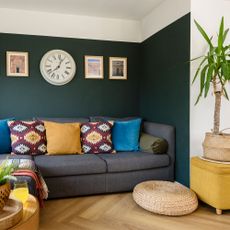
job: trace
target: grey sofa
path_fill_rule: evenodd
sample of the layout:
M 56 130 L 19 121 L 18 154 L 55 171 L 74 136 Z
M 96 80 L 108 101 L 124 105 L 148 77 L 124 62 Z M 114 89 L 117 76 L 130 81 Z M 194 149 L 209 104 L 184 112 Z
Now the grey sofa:
M 167 125 L 149 122 L 143 122 L 143 131 L 148 134 L 161 137 L 167 140 L 169 145 L 167 153 L 163 154 L 155 154 L 140 152 L 119 152 L 115 154 L 95 154 L 73 155 L 46 155 L 34 156 L 33 159 L 41 172 L 49 188 L 49 198 L 71 197 L 75 196 L 97 194 L 132 191 L 135 185 L 143 181 L 150 180 L 163 180 L 174 181 L 175 145 L 175 132 L 174 127 Z M 33 182 L 29 179 L 31 193 L 35 194 Z M 31 158 L 29 155 L 25 157 Z

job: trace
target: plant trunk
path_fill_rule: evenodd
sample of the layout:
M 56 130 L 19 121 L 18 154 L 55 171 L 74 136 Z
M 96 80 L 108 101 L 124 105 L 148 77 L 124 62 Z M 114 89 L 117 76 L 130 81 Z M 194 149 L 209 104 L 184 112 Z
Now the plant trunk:
M 215 94 L 215 103 L 214 118 L 214 126 L 213 133 L 217 135 L 219 134 L 220 122 L 220 116 L 221 100 L 221 91 L 216 91 Z

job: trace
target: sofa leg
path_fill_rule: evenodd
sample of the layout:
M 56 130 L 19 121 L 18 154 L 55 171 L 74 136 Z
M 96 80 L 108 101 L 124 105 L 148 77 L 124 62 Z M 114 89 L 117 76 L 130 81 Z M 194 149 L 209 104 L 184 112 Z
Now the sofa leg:
M 221 215 L 222 214 L 222 210 L 220 209 L 216 209 L 216 213 L 217 215 Z

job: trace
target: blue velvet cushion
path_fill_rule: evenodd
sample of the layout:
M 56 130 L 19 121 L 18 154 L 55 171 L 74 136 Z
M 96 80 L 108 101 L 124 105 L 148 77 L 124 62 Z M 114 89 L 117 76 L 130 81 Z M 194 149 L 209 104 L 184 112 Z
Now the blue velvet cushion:
M 115 150 L 118 151 L 135 151 L 139 150 L 139 138 L 141 122 L 141 119 L 133 119 L 135 120 L 121 121 L 115 121 L 114 124 L 112 131 L 112 140 L 114 147 Z
M 10 132 L 7 122 L 9 120 L 14 120 L 12 119 L 6 119 L 4 120 L 0 120 L 0 154 L 9 153 L 11 153 L 11 143 Z

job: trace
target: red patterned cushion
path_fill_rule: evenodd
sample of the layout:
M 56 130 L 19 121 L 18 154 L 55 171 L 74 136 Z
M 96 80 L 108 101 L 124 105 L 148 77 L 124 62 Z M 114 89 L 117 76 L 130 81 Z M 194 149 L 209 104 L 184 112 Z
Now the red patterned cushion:
M 86 153 L 96 153 L 94 154 L 101 153 L 110 153 L 114 152 L 114 151 L 112 147 L 111 133 L 112 123 L 108 122 L 90 122 L 86 123 L 83 123 L 81 127 L 82 148 L 85 154 Z
M 10 129 L 11 135 L 11 141 L 12 151 L 14 154 L 25 155 L 38 155 L 46 153 L 46 137 L 45 128 L 43 122 L 39 121 L 8 121 L 8 125 Z

